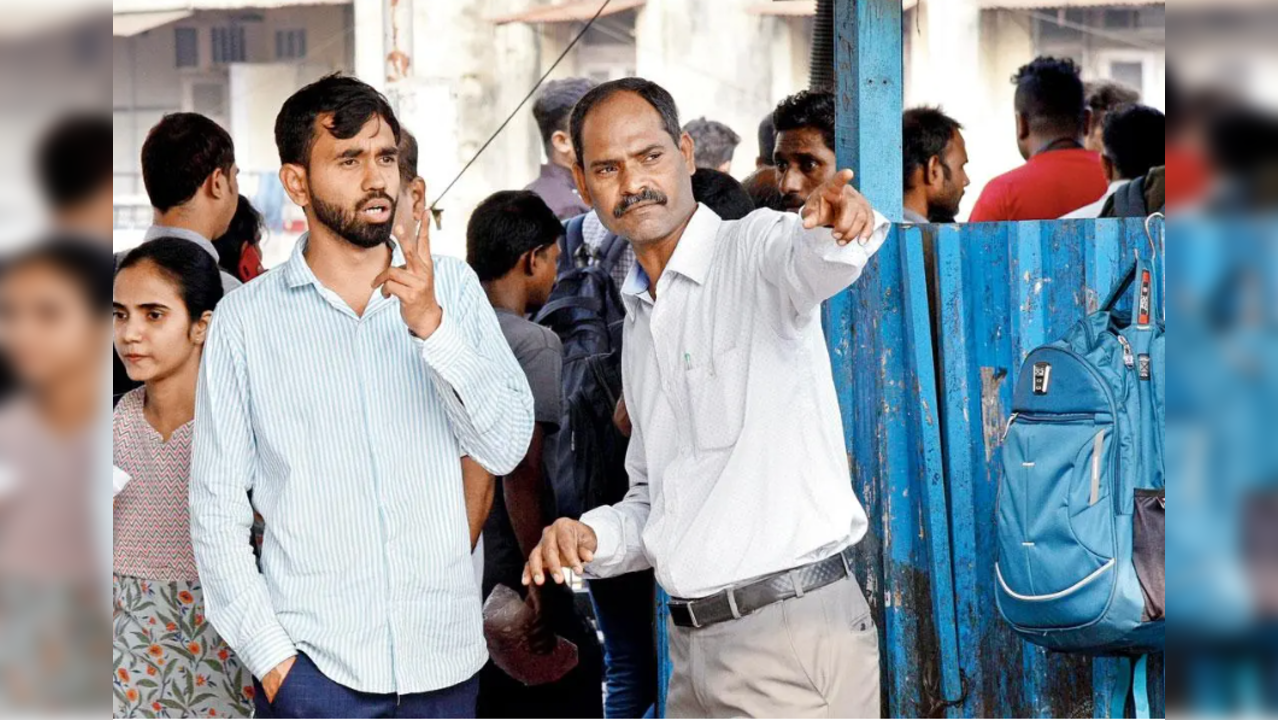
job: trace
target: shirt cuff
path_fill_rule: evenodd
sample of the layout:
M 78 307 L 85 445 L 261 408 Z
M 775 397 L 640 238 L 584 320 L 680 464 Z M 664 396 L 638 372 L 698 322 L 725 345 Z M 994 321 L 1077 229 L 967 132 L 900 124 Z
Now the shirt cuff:
M 864 267 L 885 241 L 891 226 L 887 218 L 874 210 L 874 229 L 868 241 L 863 245 L 859 238 L 845 245 L 841 245 L 833 239 L 833 229 L 824 226 L 813 230 L 802 230 L 802 225 L 799 226 L 809 248 L 813 249 L 824 261 L 839 262 Z
M 424 339 L 414 338 L 420 349 L 422 357 L 428 364 L 442 375 L 447 375 L 446 370 L 454 366 L 468 348 L 455 323 L 452 319 L 452 313 L 445 310 L 441 323 L 429 337 Z
M 597 546 L 593 560 L 585 565 L 585 571 L 588 576 L 595 576 L 592 568 L 601 568 L 612 563 L 621 551 L 621 534 L 616 519 L 609 514 L 613 512 L 610 507 L 600 507 L 585 513 L 579 521 L 588 526 L 596 534 Z
M 298 654 L 298 650 L 280 625 L 275 624 L 241 647 L 234 648 L 236 655 L 249 670 L 253 676 L 260 680 L 280 664 Z

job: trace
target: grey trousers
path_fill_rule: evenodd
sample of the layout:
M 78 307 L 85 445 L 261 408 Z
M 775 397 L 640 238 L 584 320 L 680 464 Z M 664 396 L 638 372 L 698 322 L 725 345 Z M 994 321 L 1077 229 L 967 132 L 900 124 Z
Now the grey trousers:
M 878 634 L 865 599 L 855 579 L 850 578 L 797 598 L 770 606 L 746 617 L 701 629 L 679 628 L 670 623 L 669 643 L 673 669 L 665 716 L 673 718 L 881 718 Z

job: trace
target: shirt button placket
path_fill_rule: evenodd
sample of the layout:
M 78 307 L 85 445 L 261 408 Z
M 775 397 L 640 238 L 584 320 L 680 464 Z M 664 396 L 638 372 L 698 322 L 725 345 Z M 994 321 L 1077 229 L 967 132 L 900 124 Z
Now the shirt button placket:
M 378 457 L 370 394 L 369 379 L 377 376 L 369 372 L 377 369 L 377 350 L 375 340 L 376 335 L 370 305 L 365 314 L 358 322 L 356 328 L 356 349 L 362 409 L 364 416 L 364 433 L 369 446 L 370 467 L 378 516 L 385 583 L 385 613 L 389 643 L 390 669 L 393 684 L 397 689 L 403 685 L 397 673 L 400 665 L 397 658 L 396 617 L 397 594 L 394 579 L 395 574 L 391 540 L 393 529 L 385 498 L 385 479 L 382 475 L 382 466 Z

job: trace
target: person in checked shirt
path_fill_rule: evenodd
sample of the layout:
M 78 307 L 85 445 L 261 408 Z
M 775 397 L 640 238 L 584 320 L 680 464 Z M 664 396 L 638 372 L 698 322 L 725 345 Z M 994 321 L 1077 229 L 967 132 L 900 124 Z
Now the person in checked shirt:
M 624 396 L 634 426 L 627 463 L 632 489 L 621 503 L 589 512 L 579 522 L 563 518 L 547 529 L 524 570 L 524 583 L 564 582 L 566 568 L 596 579 L 651 567 L 670 596 L 670 649 L 673 665 L 667 708 L 669 717 L 879 717 L 880 689 L 878 637 L 866 600 L 850 570 L 850 549 L 866 535 L 867 518 L 851 487 L 842 423 L 820 320 L 820 303 L 854 283 L 886 237 L 889 225 L 850 184 L 852 172 L 844 170 L 812 191 L 799 215 L 759 210 L 736 222 L 724 221 L 692 199 L 693 143 L 680 129 L 675 102 L 665 90 L 646 80 L 631 78 L 600 85 L 577 103 L 571 121 L 578 187 L 610 231 L 631 240 L 638 261 L 622 289 L 627 308 L 623 346 Z
M 257 717 L 475 717 L 478 673 L 487 660 L 459 457 L 469 456 L 495 475 L 508 475 L 522 459 L 533 434 L 533 397 L 474 272 L 461 261 L 432 257 L 426 222 L 413 239 L 391 240 L 400 179 L 397 157 L 401 130 L 385 98 L 359 80 L 331 75 L 300 90 L 284 103 L 275 127 L 283 185 L 292 200 L 305 209 L 310 230 L 287 263 L 224 298 L 209 330 L 198 389 L 190 498 L 192 538 L 210 620 L 255 678 Z M 266 521 L 260 573 L 248 541 L 255 506 Z

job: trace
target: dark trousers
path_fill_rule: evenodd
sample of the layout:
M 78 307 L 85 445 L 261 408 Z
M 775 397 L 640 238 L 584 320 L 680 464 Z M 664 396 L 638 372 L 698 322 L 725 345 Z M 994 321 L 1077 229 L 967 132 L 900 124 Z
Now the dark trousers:
M 383 695 L 358 692 L 331 681 L 304 655 L 299 654 L 294 665 L 272 703 L 268 703 L 260 682 L 254 681 L 256 714 L 258 718 L 474 718 L 479 684 L 478 676 L 455 686 L 432 692 L 410 695 Z
M 626 719 L 651 717 L 657 694 L 657 664 L 654 629 L 655 609 L 655 580 L 652 571 L 646 571 L 603 580 L 589 581 L 589 588 L 598 623 L 604 638 L 606 688 L 605 714 L 608 719 Z

